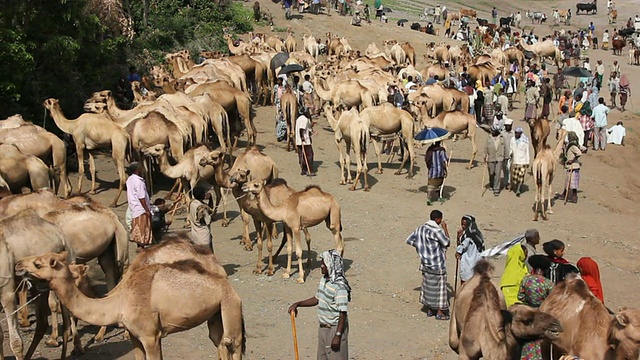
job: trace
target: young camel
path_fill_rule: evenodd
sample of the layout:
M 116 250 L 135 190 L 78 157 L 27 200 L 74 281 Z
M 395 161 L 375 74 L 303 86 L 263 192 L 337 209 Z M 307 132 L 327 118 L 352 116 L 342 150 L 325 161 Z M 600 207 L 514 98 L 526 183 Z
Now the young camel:
M 64 132 L 73 136 L 77 152 L 79 168 L 78 192 L 82 192 L 82 183 L 84 179 L 84 151 L 87 150 L 89 154 L 89 164 L 92 182 L 90 194 L 95 194 L 95 165 L 93 151 L 103 148 L 111 148 L 112 152 L 112 157 L 116 165 L 120 182 L 116 196 L 111 204 L 112 207 L 115 207 L 123 190 L 126 179 L 124 168 L 128 144 L 129 146 L 129 135 L 126 130 L 121 127 L 105 115 L 85 113 L 75 120 L 69 120 L 64 115 L 58 100 L 50 98 L 43 103 L 58 127 Z
M 293 194 L 284 202 L 278 206 L 271 203 L 265 189 L 265 181 L 255 180 L 247 183 L 243 186 L 243 190 L 256 196 L 260 210 L 269 218 L 274 221 L 283 221 L 286 226 L 287 246 L 288 257 L 287 268 L 282 277 L 289 278 L 291 269 L 292 255 L 292 241 L 295 241 L 299 270 L 299 276 L 296 283 L 304 283 L 304 271 L 302 263 L 302 252 L 300 234 L 301 230 L 317 225 L 324 221 L 328 229 L 333 233 L 336 243 L 336 250 L 343 254 L 344 248 L 344 241 L 341 235 L 342 228 L 341 223 L 340 205 L 332 195 L 322 191 L 318 186 L 309 186 L 303 190 Z M 306 240 L 309 255 L 311 239 L 306 233 Z M 310 269 L 311 260 L 308 254 L 307 265 Z
M 565 134 L 565 129 L 558 132 L 559 139 L 555 149 L 553 150 L 547 145 L 537 154 L 533 162 L 532 168 L 534 181 L 536 188 L 536 193 L 534 203 L 534 221 L 538 220 L 539 213 L 541 210 L 543 220 L 547 220 L 547 213 L 553 214 L 551 201 L 553 196 L 552 185 L 554 177 L 555 167 L 558 162 L 564 142 Z M 544 200 L 545 190 L 547 194 L 547 207 L 544 206 L 545 198 Z
M 531 139 L 534 150 L 534 158 L 544 149 L 546 145 L 547 139 L 550 133 L 550 125 L 548 119 L 545 118 L 529 119 L 528 124 L 530 128 Z
M 294 145 L 295 137 L 294 131 L 295 127 L 295 123 L 298 115 L 298 103 L 296 97 L 293 93 L 289 88 L 283 95 L 282 93 L 281 102 L 282 109 L 285 119 L 286 127 L 286 131 L 287 151 L 291 151 L 291 146 Z M 294 146 L 294 150 L 298 148 Z
M 340 157 L 341 177 L 340 184 L 353 183 L 349 190 L 354 191 L 360 176 L 364 171 L 363 179 L 364 183 L 364 191 L 369 191 L 368 176 L 368 169 L 366 159 L 366 152 L 370 137 L 369 129 L 364 124 L 355 108 L 342 112 L 338 120 L 335 119 L 329 106 L 325 106 L 325 114 L 330 124 L 334 131 L 335 142 L 339 152 Z M 352 146 L 356 156 L 357 168 L 355 183 L 352 179 L 350 168 L 350 154 Z M 345 182 L 345 165 L 346 167 L 347 177 Z M 346 148 L 343 149 L 342 142 L 344 141 Z
M 154 263 L 146 265 L 139 265 L 134 272 L 132 267 L 121 283 L 105 297 L 100 299 L 92 299 L 83 294 L 74 284 L 72 274 L 66 264 L 66 254 L 49 253 L 44 255 L 24 258 L 16 264 L 16 273 L 26 273 L 38 279 L 48 281 L 51 289 L 55 291 L 63 305 L 81 320 L 96 325 L 103 325 L 121 324 L 129 331 L 134 348 L 136 360 L 162 360 L 162 347 L 161 338 L 169 334 L 191 329 L 207 321 L 209 329 L 209 337 L 218 349 L 218 358 L 228 360 L 241 360 L 245 350 L 244 320 L 242 314 L 241 299 L 229 283 L 225 274 L 211 270 L 209 265 L 195 259 L 182 259 L 167 263 Z M 185 292 L 191 296 L 185 297 Z
M 434 128 L 434 127 L 446 129 L 447 130 L 454 134 L 460 134 L 466 131 L 469 138 L 472 144 L 472 152 L 470 161 L 466 169 L 472 169 L 477 152 L 476 137 L 476 120 L 474 116 L 464 112 L 456 110 L 457 111 L 446 112 L 442 112 L 435 118 L 431 118 L 423 114 L 422 119 L 423 124 L 427 127 Z
M 565 330 L 557 339 L 552 339 L 554 359 L 559 358 L 561 354 L 572 354 L 582 359 L 597 360 L 637 360 L 639 355 L 640 333 L 640 310 L 622 308 L 613 318 L 603 303 L 593 295 L 584 281 L 575 275 L 571 275 L 562 282 L 556 285 L 541 306 L 540 310 L 557 317 Z M 543 354 L 545 359 L 549 359 L 548 353 L 543 347 Z
M 52 170 L 38 157 L 31 155 L 23 154 L 15 145 L 5 144 L 0 144 L 0 174 L 9 187 L 12 193 L 20 193 L 23 186 L 30 185 L 32 192 L 44 188 L 51 188 L 55 190 L 55 176 Z

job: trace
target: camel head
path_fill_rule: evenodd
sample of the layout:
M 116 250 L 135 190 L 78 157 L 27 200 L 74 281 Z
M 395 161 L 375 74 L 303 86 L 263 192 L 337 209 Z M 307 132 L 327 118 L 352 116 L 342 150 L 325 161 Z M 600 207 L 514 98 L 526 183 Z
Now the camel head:
M 232 174 L 230 174 L 230 182 L 231 182 L 233 186 L 244 186 L 250 179 L 250 170 L 248 169 L 238 169 Z
M 215 150 L 204 156 L 199 160 L 199 165 L 201 166 L 205 166 L 210 165 L 215 167 L 223 163 L 224 159 L 224 153 L 219 150 Z
M 59 107 L 59 101 L 58 99 L 50 98 L 48 99 L 47 99 L 43 102 L 43 106 L 48 110 L 51 110 L 56 107 Z
M 611 323 L 608 334 L 608 343 L 616 350 L 616 359 L 637 359 L 640 346 L 640 310 L 621 308 L 612 320 Z
M 514 304 L 507 311 L 503 311 L 503 318 L 506 326 L 510 327 L 511 332 L 516 339 L 532 340 L 539 339 L 547 339 L 551 341 L 555 340 L 559 337 L 559 333 L 563 331 L 562 327 L 558 319 L 546 313 L 542 312 L 537 309 L 521 304 Z
M 163 144 L 158 144 L 145 148 L 141 149 L 142 154 L 146 156 L 158 157 L 163 155 L 166 150 L 166 146 Z
M 108 108 L 107 104 L 100 102 L 95 102 L 91 101 L 90 103 L 89 101 L 84 104 L 83 108 L 85 112 L 96 113 L 98 114 L 106 112 L 107 108 Z
M 266 183 L 266 181 L 262 180 L 254 180 L 244 184 L 241 189 L 246 193 L 251 193 L 255 195 L 257 195 L 261 192 L 263 188 Z
M 50 281 L 56 278 L 68 278 L 72 276 L 66 264 L 68 254 L 66 251 L 59 254 L 55 253 L 48 253 L 43 255 L 27 257 L 20 260 L 16 263 L 15 268 L 16 274 L 19 276 L 23 276 L 27 275 L 34 278 L 47 281 Z
M 84 288 L 90 288 L 90 282 L 89 278 L 88 273 L 89 266 L 82 264 L 70 264 L 68 267 L 73 279 L 76 286 L 81 289 Z

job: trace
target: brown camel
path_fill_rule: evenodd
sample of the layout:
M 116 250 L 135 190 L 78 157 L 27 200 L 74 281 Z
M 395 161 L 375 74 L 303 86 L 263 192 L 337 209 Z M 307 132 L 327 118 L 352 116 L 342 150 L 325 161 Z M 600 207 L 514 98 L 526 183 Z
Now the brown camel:
M 378 173 L 381 174 L 383 170 L 382 168 L 380 147 L 377 140 L 377 136 L 394 134 L 400 132 L 404 142 L 403 144 L 405 151 L 400 167 L 395 173 L 396 175 L 400 174 L 406 162 L 409 161 L 409 168 L 407 178 L 413 177 L 414 173 L 414 162 L 415 158 L 414 141 L 414 131 L 413 118 L 408 112 L 398 108 L 389 103 L 385 103 L 380 105 L 368 108 L 360 112 L 360 116 L 365 126 L 369 128 L 371 139 L 373 142 L 378 162 Z
M 565 130 L 560 130 L 558 134 L 560 139 L 557 144 L 554 150 L 545 145 L 544 149 L 538 153 L 534 159 L 532 167 L 534 182 L 536 189 L 536 194 L 534 202 L 534 221 L 537 221 L 539 212 L 541 209 L 543 220 L 547 220 L 547 213 L 552 214 L 551 203 L 553 191 L 552 190 L 552 183 L 554 178 L 555 168 L 561 154 L 565 136 Z M 544 202 L 545 189 L 547 194 L 547 207 L 544 206 Z
M 460 134 L 466 131 L 468 137 L 471 141 L 472 145 L 472 155 L 467 169 L 471 169 L 477 153 L 476 136 L 476 120 L 474 116 L 464 112 L 455 110 L 457 111 L 446 112 L 442 112 L 435 118 L 431 118 L 423 111 L 421 111 L 421 116 L 423 124 L 427 127 L 432 128 L 436 127 L 445 129 L 455 134 Z
M 161 338 L 169 334 L 191 329 L 207 321 L 209 329 L 209 337 L 218 349 L 218 358 L 228 360 L 241 360 L 245 350 L 244 320 L 242 314 L 241 300 L 224 275 L 217 271 L 211 271 L 210 266 L 196 259 L 183 259 L 170 262 L 140 265 L 133 272 L 133 266 L 118 287 L 101 299 L 92 299 L 84 295 L 74 284 L 72 275 L 65 261 L 66 254 L 49 253 L 44 255 L 24 258 L 16 264 L 16 271 L 48 282 L 51 289 L 55 291 L 63 305 L 80 319 L 94 325 L 122 324 L 129 332 L 135 351 L 136 360 L 162 360 Z M 184 293 L 189 293 L 190 297 L 185 297 Z M 180 305 L 181 299 L 187 302 Z M 176 282 L 182 285 L 176 287 Z
M 368 178 L 368 170 L 366 162 L 366 152 L 370 137 L 369 130 L 362 121 L 357 111 L 353 108 L 340 114 L 340 118 L 336 120 L 329 106 L 325 106 L 325 114 L 334 132 L 335 141 L 338 148 L 340 158 L 341 176 L 340 185 L 348 183 L 354 184 L 348 189 L 354 191 L 360 175 L 364 171 L 364 191 L 369 191 Z M 352 179 L 350 168 L 350 154 L 352 146 L 356 156 L 357 168 L 355 183 Z M 347 175 L 345 182 L 345 166 Z M 344 140 L 345 148 L 341 145 Z
M 21 193 L 22 187 L 29 185 L 32 191 L 34 191 L 45 188 L 51 188 L 55 190 L 54 172 L 38 157 L 31 155 L 23 154 L 15 145 L 7 144 L 0 144 L 0 175 L 9 187 L 12 193 Z
M 552 339 L 554 359 L 558 359 L 560 355 L 567 354 L 575 355 L 582 359 L 597 360 L 637 360 L 639 355 L 640 333 L 640 310 L 622 309 L 612 317 L 603 303 L 591 293 L 586 283 L 576 275 L 571 275 L 563 281 L 557 284 L 539 309 L 558 318 L 565 331 L 556 339 Z M 547 360 L 549 352 L 542 351 Z
M 14 275 L 14 266 L 19 259 L 30 256 L 39 255 L 52 251 L 59 251 L 71 250 L 66 243 L 64 234 L 59 227 L 41 218 L 31 210 L 27 210 L 0 221 L 0 275 L 2 279 L 0 290 L 0 302 L 5 312 L 9 333 L 9 345 L 17 360 L 30 359 L 44 335 L 47 327 L 47 316 L 48 312 L 47 305 L 48 291 L 39 293 L 35 299 L 36 313 L 36 328 L 33 340 L 25 356 L 23 358 L 23 342 L 19 331 L 16 307 L 17 279 Z M 69 334 L 69 327 L 65 325 L 63 348 L 63 354 L 66 354 L 66 346 Z M 0 347 L 0 358 L 4 359 L 2 347 Z M 69 260 L 73 260 L 72 251 L 69 255 Z M 68 316 L 63 318 L 68 320 Z
M 409 63 L 410 65 L 415 66 L 416 64 L 415 50 L 412 45 L 408 42 L 404 42 L 400 44 L 401 47 L 404 51 L 406 55 L 406 59 Z
M 456 295 L 456 300 L 451 315 L 449 331 L 449 346 L 459 355 L 458 359 L 475 360 L 482 358 L 489 359 L 520 359 L 521 342 L 545 338 L 555 340 L 562 328 L 558 320 L 551 315 L 525 305 L 519 304 L 513 305 L 506 311 L 503 295 L 491 281 L 492 266 L 487 260 L 480 260 L 474 269 L 474 276 L 468 281 L 463 284 Z
M 78 192 L 82 192 L 82 184 L 84 177 L 84 153 L 85 148 L 89 154 L 89 164 L 92 181 L 90 193 L 95 195 L 95 165 L 93 152 L 101 148 L 111 148 L 112 153 L 112 157 L 116 165 L 120 181 L 118 191 L 110 206 L 116 206 L 125 184 L 126 180 L 124 169 L 126 152 L 129 144 L 129 134 L 121 127 L 112 121 L 107 115 L 86 113 L 74 120 L 70 120 L 65 117 L 57 99 L 47 99 L 43 104 L 45 108 L 49 111 L 57 126 L 64 132 L 73 136 L 76 147 L 78 159 L 79 169 Z
M 269 218 L 274 221 L 283 221 L 286 225 L 285 230 L 287 238 L 287 247 L 288 257 L 287 268 L 282 277 L 289 278 L 291 269 L 292 255 L 292 243 L 295 239 L 296 252 L 299 268 L 299 276 L 296 283 L 304 283 L 304 271 L 302 263 L 302 253 L 300 231 L 319 224 L 324 221 L 327 227 L 333 233 L 336 244 L 336 250 L 343 254 L 344 250 L 344 241 L 341 235 L 342 226 L 341 221 L 340 206 L 332 195 L 323 191 L 318 186 L 309 186 L 303 190 L 293 194 L 284 202 L 278 206 L 271 203 L 265 189 L 266 181 L 255 180 L 244 184 L 243 191 L 253 193 L 257 198 L 260 210 Z M 310 255 L 311 238 L 305 232 L 308 251 Z M 308 255 L 307 265 L 310 269 L 311 260 Z
M 281 103 L 282 111 L 284 115 L 286 126 L 286 131 L 287 151 L 291 151 L 291 146 L 294 145 L 295 137 L 294 131 L 295 127 L 295 123 L 298 115 L 298 103 L 295 94 L 288 89 L 281 97 Z M 297 149 L 295 145 L 293 149 Z
M 207 164 L 214 167 L 215 177 L 215 181 L 219 186 L 227 188 L 232 188 L 233 184 L 230 180 L 230 176 L 236 174 L 241 171 L 246 171 L 248 176 L 250 173 L 250 180 L 264 180 L 269 183 L 278 177 L 278 170 L 274 161 L 267 155 L 261 152 L 260 149 L 254 146 L 246 149 L 244 153 L 237 157 L 228 173 L 224 173 L 222 160 L 220 152 L 215 150 L 206 157 L 201 160 L 201 164 Z M 252 243 L 249 233 L 249 214 L 243 209 L 244 201 L 246 201 L 235 196 L 241 211 L 241 216 L 243 223 L 243 237 L 239 244 L 244 244 L 244 249 L 250 252 L 253 248 Z M 227 227 L 228 223 L 225 210 L 225 218 L 221 224 Z
M 534 150 L 534 159 L 541 150 L 546 146 L 546 142 L 548 137 L 550 133 L 550 127 L 548 119 L 545 118 L 529 119 L 528 121 L 532 142 Z
M 66 153 L 66 144 L 57 136 L 36 125 L 26 123 L 19 126 L 0 130 L 0 143 L 14 145 L 24 154 L 32 155 L 36 156 L 44 161 L 52 167 L 55 176 L 56 188 L 60 187 L 62 196 L 66 197 L 70 194 L 72 189 L 67 174 L 66 162 L 67 158 Z

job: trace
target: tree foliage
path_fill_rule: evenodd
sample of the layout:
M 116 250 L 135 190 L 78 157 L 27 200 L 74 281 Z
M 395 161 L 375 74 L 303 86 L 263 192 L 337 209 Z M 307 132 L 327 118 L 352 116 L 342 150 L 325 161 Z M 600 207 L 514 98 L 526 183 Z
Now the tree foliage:
M 223 49 L 222 35 L 224 27 L 229 27 L 238 32 L 250 31 L 252 27 L 250 11 L 237 2 L 217 2 L 209 0 L 128 0 L 123 3 L 118 0 L 0 0 L 0 111 L 0 119 L 19 112 L 26 118 L 37 122 L 43 112 L 41 105 L 44 99 L 51 97 L 58 98 L 71 118 L 81 112 L 83 102 L 92 92 L 115 87 L 118 80 L 126 75 L 128 65 L 135 64 L 143 71 L 147 66 L 162 62 L 164 53 L 186 48 L 196 53 L 204 49 Z M 148 27 L 143 24 L 144 4 L 148 6 Z

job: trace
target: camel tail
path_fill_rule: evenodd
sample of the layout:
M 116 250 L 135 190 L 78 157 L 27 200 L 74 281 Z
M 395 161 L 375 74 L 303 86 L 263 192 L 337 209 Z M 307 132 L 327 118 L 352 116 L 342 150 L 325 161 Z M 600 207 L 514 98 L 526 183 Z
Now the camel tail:
M 119 272 L 118 276 L 121 277 L 123 274 L 125 265 L 129 264 L 128 243 L 129 245 L 128 233 L 124 226 L 113 212 L 111 212 L 111 216 L 113 221 L 115 225 L 114 248 L 114 254 L 117 268 Z
M 246 340 L 247 340 L 245 323 L 244 316 L 242 313 L 241 318 L 242 338 L 241 351 L 243 355 L 246 353 Z

